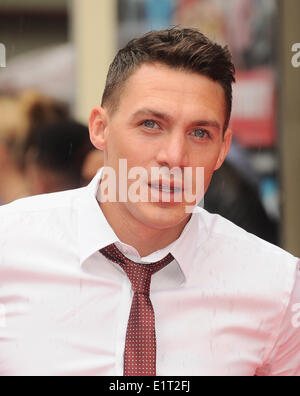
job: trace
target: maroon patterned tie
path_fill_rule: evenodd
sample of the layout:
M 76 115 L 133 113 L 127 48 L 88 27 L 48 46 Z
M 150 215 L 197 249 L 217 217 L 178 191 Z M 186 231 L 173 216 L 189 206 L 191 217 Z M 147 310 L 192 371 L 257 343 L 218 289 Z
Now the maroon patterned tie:
M 136 263 L 126 258 L 117 248 L 113 243 L 100 251 L 106 258 L 120 265 L 127 275 L 131 282 L 134 293 L 127 329 L 124 358 L 124 376 L 156 376 L 156 344 L 155 319 L 153 307 L 150 298 L 150 290 L 151 276 L 174 260 L 173 256 L 170 254 L 163 259 L 155 263 L 149 264 L 142 264 Z

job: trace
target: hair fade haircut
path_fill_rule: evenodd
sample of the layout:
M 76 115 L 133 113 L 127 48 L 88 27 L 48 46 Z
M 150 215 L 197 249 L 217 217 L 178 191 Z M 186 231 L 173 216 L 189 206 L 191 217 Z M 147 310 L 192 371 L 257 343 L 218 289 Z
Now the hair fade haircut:
M 157 31 L 152 31 L 138 38 L 132 40 L 122 49 L 117 54 L 110 66 L 107 77 L 106 84 L 102 99 L 102 106 L 106 106 L 112 114 L 118 107 L 121 94 L 127 80 L 142 64 L 149 64 L 160 63 L 175 69 L 197 73 L 203 75 L 220 84 L 224 89 L 226 105 L 226 113 L 224 131 L 228 128 L 231 114 L 232 104 L 232 85 L 235 81 L 235 68 L 232 62 L 232 56 L 227 46 L 223 47 L 209 39 L 198 30 L 193 28 L 188 28 L 172 27 L 174 28 Z

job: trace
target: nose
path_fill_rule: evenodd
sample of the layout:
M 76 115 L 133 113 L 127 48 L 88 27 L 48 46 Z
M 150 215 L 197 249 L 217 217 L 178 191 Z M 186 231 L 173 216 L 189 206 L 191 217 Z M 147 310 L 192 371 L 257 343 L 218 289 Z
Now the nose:
M 187 143 L 184 135 L 181 130 L 177 132 L 171 133 L 166 136 L 164 140 L 161 144 L 157 156 L 157 161 L 160 166 L 165 166 L 171 169 L 176 167 L 183 168 L 188 165 L 188 160 Z

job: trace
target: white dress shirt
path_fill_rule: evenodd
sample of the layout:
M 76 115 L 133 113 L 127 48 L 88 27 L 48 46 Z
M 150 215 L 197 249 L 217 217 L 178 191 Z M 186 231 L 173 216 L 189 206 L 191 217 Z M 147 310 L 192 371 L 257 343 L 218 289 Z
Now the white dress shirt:
M 120 266 L 107 260 L 98 250 L 114 242 L 127 257 L 146 264 L 160 259 L 170 252 L 176 260 L 152 277 L 151 296 L 156 318 L 157 348 L 157 375 L 239 375 L 300 375 L 300 279 L 298 259 L 244 231 L 221 217 L 197 208 L 179 239 L 166 248 L 142 259 L 134 248 L 119 241 L 103 214 L 96 200 L 101 175 L 100 171 L 88 187 L 81 189 L 23 199 L 0 208 L 0 375 L 118 375 L 123 376 L 123 357 L 126 331 L 133 293 L 129 279 Z

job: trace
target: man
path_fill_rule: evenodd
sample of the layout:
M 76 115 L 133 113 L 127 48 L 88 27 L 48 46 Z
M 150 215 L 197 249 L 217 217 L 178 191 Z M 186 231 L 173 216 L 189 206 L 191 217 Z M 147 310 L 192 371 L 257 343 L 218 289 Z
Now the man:
M 210 41 L 196 30 L 176 28 L 150 33 L 131 42 L 118 53 L 110 68 L 101 107 L 95 107 L 90 118 L 90 135 L 92 143 L 104 153 L 104 167 L 87 188 L 22 200 L 0 209 L 0 302 L 2 309 L 2 327 L 0 331 L 0 371 L 2 375 L 247 375 L 300 375 L 300 344 L 299 319 L 300 285 L 298 259 L 246 232 L 219 216 L 212 215 L 196 206 L 203 195 L 196 191 L 200 183 L 206 191 L 215 170 L 221 166 L 230 148 L 231 132 L 228 128 L 231 109 L 231 85 L 234 80 L 234 70 L 228 50 Z M 204 170 L 204 180 L 198 180 L 198 169 Z M 163 172 L 153 177 L 153 168 Z

